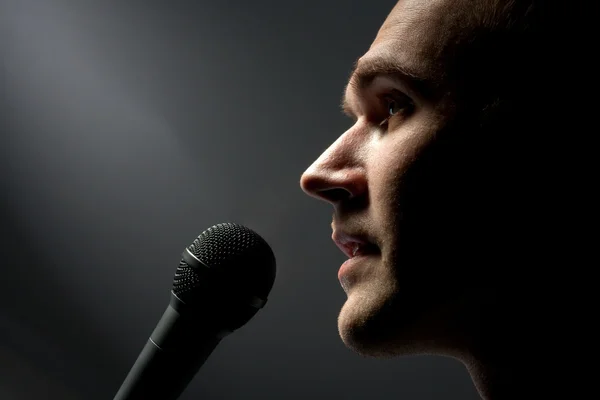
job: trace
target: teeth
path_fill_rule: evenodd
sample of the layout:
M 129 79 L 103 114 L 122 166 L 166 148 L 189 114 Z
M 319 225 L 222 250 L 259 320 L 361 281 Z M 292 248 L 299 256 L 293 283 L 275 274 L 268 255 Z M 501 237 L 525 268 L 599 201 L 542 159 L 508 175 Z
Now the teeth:
M 355 257 L 357 253 L 360 248 L 360 244 L 356 243 L 355 243 L 353 248 L 352 255 L 354 257 Z

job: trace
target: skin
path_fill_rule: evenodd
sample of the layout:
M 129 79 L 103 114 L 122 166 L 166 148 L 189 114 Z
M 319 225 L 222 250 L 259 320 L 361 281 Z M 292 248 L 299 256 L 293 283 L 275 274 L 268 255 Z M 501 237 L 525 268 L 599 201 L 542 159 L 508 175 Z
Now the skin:
M 346 345 L 362 355 L 378 357 L 431 354 L 454 357 L 466 365 L 483 399 L 507 399 L 530 388 L 540 394 L 531 370 L 539 349 L 534 338 L 550 331 L 548 320 L 534 299 L 541 294 L 525 290 L 524 279 L 517 268 L 537 256 L 530 236 L 534 225 L 540 235 L 546 230 L 543 207 L 531 207 L 541 198 L 548 198 L 539 178 L 533 186 L 530 177 L 537 172 L 544 152 L 536 151 L 541 113 L 547 111 L 531 96 L 546 96 L 528 70 L 538 68 L 535 51 L 517 27 L 508 26 L 506 15 L 524 15 L 523 1 L 516 6 L 507 1 L 406 0 L 398 2 L 383 24 L 371 46 L 358 61 L 344 93 L 343 108 L 355 122 L 302 174 L 300 185 L 307 194 L 334 205 L 332 228 L 366 236 L 376 245 L 376 253 L 367 257 L 341 280 L 348 297 L 338 317 L 339 334 Z M 535 274 L 538 263 L 532 262 L 528 271 Z M 506 276 L 521 277 L 507 282 Z

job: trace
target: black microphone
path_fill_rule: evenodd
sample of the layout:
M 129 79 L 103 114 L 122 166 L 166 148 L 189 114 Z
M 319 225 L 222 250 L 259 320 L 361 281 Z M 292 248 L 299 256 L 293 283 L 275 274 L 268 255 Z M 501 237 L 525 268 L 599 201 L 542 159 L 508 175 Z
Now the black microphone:
M 178 398 L 223 337 L 247 323 L 265 303 L 274 283 L 276 272 L 275 256 L 266 241 L 254 231 L 244 226 L 231 223 L 216 224 L 201 233 L 193 243 L 185 249 L 174 277 L 170 303 L 113 400 L 174 400 Z

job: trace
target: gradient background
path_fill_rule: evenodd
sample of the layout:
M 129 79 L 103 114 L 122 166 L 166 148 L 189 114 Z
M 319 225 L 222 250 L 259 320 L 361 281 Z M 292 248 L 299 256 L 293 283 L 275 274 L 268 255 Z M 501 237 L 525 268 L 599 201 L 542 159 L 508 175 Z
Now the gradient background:
M 268 305 L 242 329 L 225 339 L 216 349 L 181 399 L 478 399 L 464 366 L 451 358 L 413 357 L 391 360 L 364 359 L 345 348 L 338 336 L 336 318 L 345 296 L 337 281 L 337 269 L 345 258 L 330 240 L 331 207 L 304 195 L 299 188 L 299 175 L 351 124 L 339 111 L 339 101 L 354 60 L 365 52 L 395 1 L 359 2 L 337 0 L 292 2 L 270 1 L 156 1 L 0 0 L 0 104 L 0 231 L 2 247 L 0 305 L 0 399 L 112 399 L 168 303 L 172 278 L 182 251 L 203 229 L 220 222 L 238 222 L 258 231 L 271 245 L 278 260 L 278 276 Z

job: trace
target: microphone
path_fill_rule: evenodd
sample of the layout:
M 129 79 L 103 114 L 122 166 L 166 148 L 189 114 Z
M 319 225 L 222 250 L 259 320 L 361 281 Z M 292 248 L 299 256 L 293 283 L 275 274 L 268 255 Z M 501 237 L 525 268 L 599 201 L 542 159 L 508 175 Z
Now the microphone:
M 113 400 L 174 400 L 178 398 L 224 336 L 231 333 L 245 324 L 265 305 L 276 276 L 276 264 L 275 257 L 268 243 L 254 231 L 244 226 L 231 223 L 213 225 L 200 234 L 189 247 L 184 250 L 173 280 L 170 303 Z

